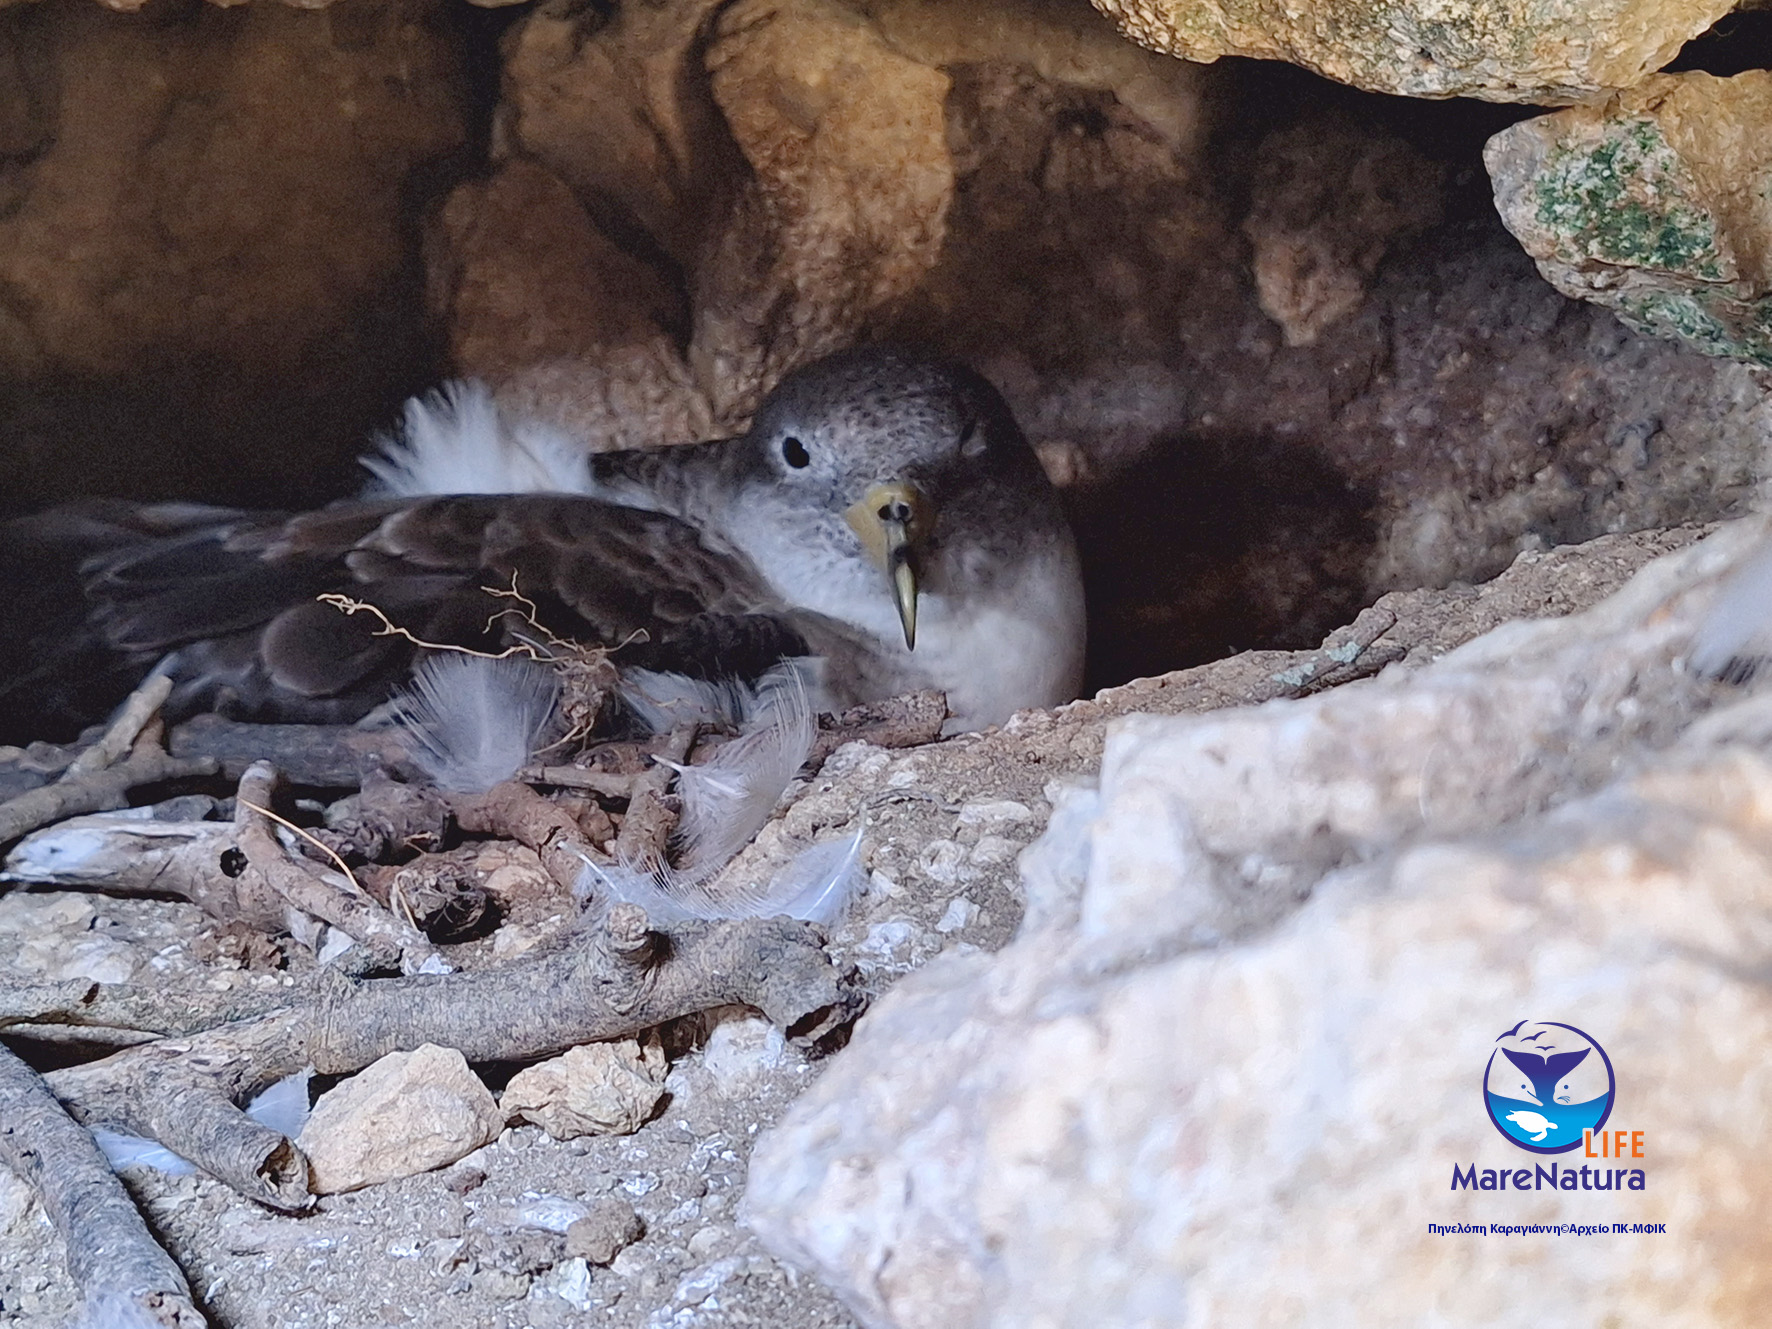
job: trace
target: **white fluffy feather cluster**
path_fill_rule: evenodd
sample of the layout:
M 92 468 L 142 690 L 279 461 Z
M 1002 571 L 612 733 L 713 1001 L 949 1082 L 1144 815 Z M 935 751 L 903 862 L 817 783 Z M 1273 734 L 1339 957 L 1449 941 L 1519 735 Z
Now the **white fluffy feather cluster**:
M 827 925 L 837 922 L 865 879 L 860 862 L 861 830 L 841 839 L 817 843 L 799 852 L 767 885 L 747 884 L 727 885 L 704 878 L 689 878 L 669 867 L 651 872 L 629 865 L 606 867 L 587 863 L 575 888 L 581 902 L 606 905 L 618 901 L 640 905 L 653 923 L 667 924 L 696 919 L 762 918 L 783 915 Z
M 448 653 L 429 656 L 418 665 L 409 688 L 394 704 L 395 725 L 404 732 L 416 763 L 441 789 L 478 794 L 515 775 L 552 737 L 559 696 L 558 676 L 551 667 L 531 660 Z
M 368 496 L 413 497 L 430 495 L 540 493 L 590 494 L 593 489 L 587 447 L 564 432 L 534 420 L 510 417 L 499 411 L 489 388 L 478 380 L 456 381 L 406 403 L 402 430 L 376 439 L 377 454 L 362 458 L 362 465 L 375 477 Z
M 860 834 L 808 847 L 767 885 L 727 884 L 719 876 L 769 819 L 813 748 L 818 728 L 801 666 L 784 663 L 752 687 L 730 680 L 710 683 L 669 674 L 629 671 L 623 697 L 632 711 L 657 731 L 686 720 L 735 726 L 740 733 L 702 765 L 674 765 L 682 808 L 673 848 L 674 864 L 587 867 L 578 884 L 581 900 L 639 903 L 656 922 L 785 915 L 827 923 L 835 921 L 860 882 Z M 481 792 L 516 774 L 549 741 L 557 724 L 558 678 L 544 663 L 443 653 L 424 660 L 394 709 L 394 722 L 405 734 L 417 765 L 440 787 L 457 792 Z
M 859 883 L 860 834 L 806 848 L 766 885 L 721 881 L 721 872 L 765 824 L 813 748 L 818 730 L 803 674 L 795 665 L 783 665 L 767 674 L 754 689 L 731 682 L 707 684 L 677 676 L 634 672 L 623 695 L 631 708 L 660 728 L 687 718 L 736 724 L 741 733 L 701 766 L 675 766 L 682 808 L 675 842 L 676 864 L 587 866 L 578 883 L 580 898 L 637 903 L 657 922 L 781 915 L 829 923 L 839 916 Z

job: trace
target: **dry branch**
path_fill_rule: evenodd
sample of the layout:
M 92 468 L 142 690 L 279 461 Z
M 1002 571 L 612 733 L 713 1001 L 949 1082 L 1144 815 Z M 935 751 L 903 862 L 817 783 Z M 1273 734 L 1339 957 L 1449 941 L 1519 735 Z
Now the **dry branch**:
M 235 1020 L 252 1018 L 285 1006 L 298 998 L 291 989 L 218 991 L 204 987 L 170 988 L 147 984 L 102 984 L 86 978 L 41 984 L 0 985 L 0 1029 L 11 1027 L 38 1036 L 51 1027 L 73 1030 L 113 1030 L 177 1036 L 198 1032 Z
M 699 728 L 691 722 L 674 726 L 654 755 L 655 765 L 635 781 L 630 796 L 629 806 L 613 848 L 613 855 L 619 863 L 644 867 L 663 862 L 669 837 L 677 822 L 677 810 L 665 801 L 666 792 L 676 775 L 672 765 L 687 762 Z
M 481 972 L 351 982 L 333 975 L 283 1009 L 183 1038 L 135 1047 L 100 1061 L 53 1072 L 47 1081 L 78 1119 L 150 1136 L 244 1193 L 279 1209 L 300 1209 L 309 1202 L 305 1160 L 289 1141 L 246 1117 L 234 1104 L 306 1066 L 330 1075 L 356 1071 L 388 1053 L 431 1043 L 458 1048 L 470 1062 L 540 1058 L 591 1041 L 629 1034 L 686 1014 L 726 1004 L 752 1005 L 800 1038 L 816 1038 L 857 1015 L 863 998 L 851 971 L 838 969 L 824 952 L 822 935 L 811 925 L 785 919 L 679 923 L 667 933 L 652 932 L 638 907 L 618 903 L 599 926 L 581 928 L 563 946 Z
M 403 972 L 412 973 L 440 961 L 433 946 L 416 928 L 400 920 L 339 874 L 324 875 L 286 853 L 263 809 L 269 807 L 279 778 L 276 769 L 266 761 L 249 767 L 239 784 L 235 825 L 236 844 L 246 857 L 239 874 L 243 885 L 250 890 L 254 876 L 290 906 L 334 926 L 371 951 L 387 951 L 398 957 Z M 336 885 L 333 876 L 347 885 Z
M 567 808 L 548 799 L 518 781 L 506 781 L 481 795 L 449 795 L 449 805 L 460 827 L 471 834 L 496 836 L 513 839 L 536 852 L 551 877 L 569 892 L 587 863 L 608 863 L 608 856 L 585 834 L 584 828 Z
M 841 745 L 852 741 L 864 741 L 884 748 L 902 748 L 918 746 L 937 741 L 948 715 L 946 695 L 939 691 L 928 690 L 901 695 L 850 709 L 834 716 L 822 716 L 809 764 L 816 767 Z
M 370 771 L 399 767 L 411 759 L 398 728 L 369 729 L 340 725 L 288 724 L 256 724 L 234 721 L 215 715 L 201 715 L 172 727 L 167 747 L 177 757 L 212 757 L 225 778 L 237 781 L 255 760 L 270 760 L 292 784 L 322 788 L 347 788 L 359 785 Z
M 197 1329 L 207 1323 L 193 1305 L 190 1290 L 178 1265 L 156 1243 L 127 1194 L 88 1132 L 73 1123 L 33 1070 L 0 1045 L 0 1159 L 38 1192 L 45 1210 L 64 1242 L 70 1272 L 85 1301 L 85 1322 L 124 1323 L 126 1310 L 136 1312 L 127 1323 L 154 1323 L 173 1329 Z
M 559 788 L 586 791 L 606 797 L 625 799 L 630 798 L 636 781 L 640 778 L 637 774 L 608 772 L 570 765 L 534 765 L 521 770 L 516 778 L 525 783 L 550 785 Z
M 224 855 L 235 845 L 232 824 L 212 821 L 163 821 L 125 814 L 98 814 L 70 818 L 31 834 L 17 844 L 4 861 L 9 879 L 37 884 L 70 886 L 123 896 L 165 894 L 185 898 L 220 920 L 243 920 L 260 927 L 282 930 L 281 902 L 267 895 L 264 900 L 241 899 L 239 880 L 224 869 Z
M 337 853 L 367 862 L 379 862 L 407 849 L 434 850 L 445 840 L 451 811 L 445 795 L 432 784 L 403 784 L 375 771 L 365 778 L 358 794 L 330 808 L 327 828 L 316 833 L 319 839 Z
M 140 786 L 175 779 L 216 774 L 217 767 L 212 758 L 174 758 L 156 743 L 140 743 L 121 763 L 76 775 L 77 760 L 58 781 L 29 791 L 0 805 L 0 845 L 30 831 L 69 816 L 111 810 L 125 806 L 129 791 Z
M 1371 675 L 1406 655 L 1407 649 L 1396 643 L 1381 643 L 1380 639 L 1396 625 L 1397 617 L 1393 611 L 1373 606 L 1361 612 L 1353 623 L 1331 633 L 1315 651 L 1302 654 L 1298 663 L 1272 676 L 1272 680 L 1286 690 L 1277 695 L 1301 696 Z
M 65 779 L 81 779 L 113 765 L 132 749 L 171 692 L 172 678 L 159 674 L 152 674 L 127 698 L 110 725 L 97 742 L 74 758 L 63 775 Z

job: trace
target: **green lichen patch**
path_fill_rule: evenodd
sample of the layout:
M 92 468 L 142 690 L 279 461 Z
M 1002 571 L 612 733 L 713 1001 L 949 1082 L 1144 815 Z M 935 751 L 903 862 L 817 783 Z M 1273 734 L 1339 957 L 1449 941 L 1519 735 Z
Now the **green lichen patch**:
M 1620 295 L 1613 307 L 1624 323 L 1648 335 L 1678 340 L 1700 353 L 1772 367 L 1772 296 L 1750 301 L 1707 290 L 1638 290 Z
M 1568 261 L 1594 260 L 1619 266 L 1682 274 L 1711 282 L 1731 279 L 1719 242 L 1716 219 L 1686 188 L 1679 159 L 1652 120 L 1638 119 L 1610 126 L 1599 144 L 1558 144 L 1532 186 L 1538 224 L 1553 235 Z

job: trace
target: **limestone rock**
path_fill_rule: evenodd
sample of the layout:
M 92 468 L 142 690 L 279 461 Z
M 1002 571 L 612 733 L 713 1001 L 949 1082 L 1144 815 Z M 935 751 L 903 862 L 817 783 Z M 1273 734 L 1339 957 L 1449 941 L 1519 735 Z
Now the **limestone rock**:
M 779 1027 L 762 1017 L 741 1009 L 732 1009 L 708 1015 L 715 1021 L 702 1050 L 702 1063 L 722 1093 L 731 1096 L 740 1096 L 781 1063 L 785 1055 L 785 1039 Z
M 337 1193 L 451 1164 L 497 1137 L 505 1122 L 490 1093 L 456 1050 L 427 1044 L 410 1052 L 389 1054 L 319 1098 L 297 1142 L 309 1160 L 312 1190 L 318 1194 Z
M 950 71 L 1018 68 L 1096 101 L 1124 105 L 1157 155 L 1194 155 L 1205 134 L 1195 70 L 1125 43 L 1097 14 L 1054 0 L 995 0 L 989 5 L 945 6 L 914 0 L 814 0 L 726 7 L 704 0 L 672 0 L 605 11 L 537 9 L 514 26 L 509 38 L 497 154 L 511 167 L 525 161 L 565 186 L 583 209 L 577 220 L 558 202 L 527 224 L 489 192 L 507 190 L 498 180 L 462 187 L 450 206 L 459 213 L 431 257 L 432 285 L 441 308 L 458 308 L 451 288 L 476 266 L 464 249 L 462 221 L 476 215 L 485 272 L 519 269 L 536 250 L 525 237 L 566 247 L 565 281 L 534 292 L 548 316 L 526 333 L 541 356 L 516 384 L 476 353 L 467 366 L 499 381 L 502 400 L 538 403 L 565 396 L 568 425 L 611 417 L 662 442 L 677 439 L 685 417 L 712 430 L 737 428 L 781 371 L 876 329 L 923 284 L 942 257 L 955 182 Z M 659 317 L 661 331 L 688 351 L 680 367 L 654 341 L 612 342 L 588 360 L 597 371 L 580 383 L 584 313 L 573 307 L 582 290 L 593 306 L 624 278 L 616 247 L 569 234 L 584 217 L 655 271 L 638 289 L 652 291 L 661 277 L 684 303 Z M 1102 165 L 1062 136 L 1051 173 L 1099 178 Z M 478 316 L 472 300 L 460 307 L 474 325 L 457 340 L 500 353 L 497 322 Z M 577 404 L 606 394 L 597 375 L 652 386 L 631 388 L 619 412 Z M 676 402 L 686 395 L 705 415 L 687 417 Z M 486 279 L 522 286 L 521 272 Z
M 696 281 L 696 322 L 691 350 L 699 381 L 712 385 L 718 407 L 751 402 L 787 368 L 848 343 L 869 314 L 909 293 L 938 257 L 955 180 L 942 106 L 950 83 L 942 72 L 896 52 L 873 26 L 831 0 L 740 0 L 719 13 L 708 55 L 712 91 L 752 172 Z
M 1395 240 L 1437 224 L 1442 217 L 1442 170 L 1399 138 L 1380 138 L 1348 127 L 1305 124 L 1274 134 L 1261 147 L 1256 168 L 1251 209 L 1241 227 L 1253 247 L 1252 267 L 1260 306 L 1282 327 L 1288 346 L 1311 345 L 1325 329 L 1360 306 L 1382 259 Z
M 1029 922 L 1001 955 L 943 956 L 899 984 L 864 1017 L 851 1044 L 754 1152 L 744 1216 L 772 1250 L 829 1281 L 869 1329 L 1015 1325 L 1253 1324 L 1490 1325 L 1510 1320 L 1529 1281 L 1535 1321 L 1580 1322 L 1602 1303 L 1618 1326 L 1752 1324 L 1768 1291 L 1772 1171 L 1759 1159 L 1772 998 L 1759 978 L 1772 937 L 1772 701 L 1692 677 L 1680 664 L 1726 577 L 1764 546 L 1765 528 L 1745 523 L 1651 565 L 1614 598 L 1572 619 L 1507 624 L 1438 660 L 1311 698 L 1191 717 L 1132 718 L 1110 733 L 1099 790 L 1070 795 L 1025 863 Z M 1554 1159 L 1522 1151 L 1491 1124 L 1481 1086 L 1499 1034 L 1525 1019 L 1566 1021 L 1602 1043 L 1618 1078 L 1613 1126 L 1644 1132 L 1643 1190 L 1453 1188 L 1454 1170 L 1600 1166 L 1580 1150 Z M 1429 1224 L 1584 1224 L 1589 1236 L 1435 1236 Z M 1667 1238 L 1591 1233 L 1595 1223 L 1668 1223 Z
M 1149 47 L 1192 60 L 1211 61 L 1227 55 L 1286 60 L 1342 82 L 1373 91 L 1423 97 L 1473 96 L 1489 100 L 1555 105 L 1581 101 L 1600 91 L 1628 86 L 1668 63 L 1683 45 L 1735 8 L 1734 0 L 1478 0 L 1453 6 L 1432 0 L 1324 0 L 1308 5 L 1282 0 L 1095 0 L 1096 7 L 1116 20 L 1129 37 Z
M 1676 339 L 1702 352 L 1772 366 L 1772 129 L 1772 71 L 1752 70 L 1727 79 L 1697 72 L 1653 78 L 1594 107 L 1574 108 L 1516 124 L 1492 138 L 1484 154 L 1502 218 L 1558 291 L 1605 305 L 1638 331 Z
M 721 213 L 721 202 L 744 169 L 700 66 L 710 18 L 719 0 L 670 0 L 616 7 L 613 15 L 542 6 L 522 18 L 507 38 L 503 75 L 505 102 L 501 112 L 512 146 L 562 180 L 599 218 L 623 230 L 637 228 L 681 266 L 692 265 Z
M 588 1214 L 572 1223 L 566 1230 L 566 1253 L 569 1258 L 582 1258 L 591 1264 L 608 1266 L 620 1252 L 643 1234 L 644 1226 L 631 1204 L 617 1196 L 603 1196 L 592 1203 Z
M 708 401 L 691 383 L 667 329 L 682 324 L 680 299 L 651 265 L 623 251 L 598 227 L 567 185 L 532 160 L 509 161 L 491 177 L 458 185 L 439 214 L 431 245 L 431 297 L 450 335 L 451 358 L 458 371 L 495 383 L 501 402 L 516 412 L 550 421 L 582 438 L 596 451 L 703 439 L 713 431 Z
M 510 1122 L 529 1121 L 541 1126 L 556 1139 L 569 1139 L 588 1134 L 630 1134 L 651 1116 L 663 1094 L 668 1065 L 662 1049 L 655 1039 L 643 1045 L 631 1039 L 616 1042 L 594 1043 L 569 1049 L 563 1056 L 530 1066 L 512 1078 L 500 1099 L 500 1108 Z
M 0 429 L 16 441 L 8 490 L 17 499 L 60 499 L 79 491 L 226 497 L 275 486 L 284 502 L 321 493 L 323 464 L 359 444 L 345 427 L 395 401 L 425 357 L 418 334 L 417 243 L 406 218 L 419 195 L 418 174 L 466 141 L 457 53 L 429 18 L 428 0 L 396 0 L 314 15 L 272 3 L 225 12 L 204 4 L 169 9 L 150 19 L 110 14 L 92 4 L 23 5 L 0 13 L 0 250 L 0 377 L 13 391 L 0 405 Z

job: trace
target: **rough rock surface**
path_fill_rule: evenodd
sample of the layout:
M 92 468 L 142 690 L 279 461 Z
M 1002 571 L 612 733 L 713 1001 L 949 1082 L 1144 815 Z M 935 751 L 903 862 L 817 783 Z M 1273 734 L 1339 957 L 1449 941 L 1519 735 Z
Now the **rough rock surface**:
M 1252 185 L 1252 205 L 1240 228 L 1252 245 L 1251 268 L 1261 309 L 1282 326 L 1287 346 L 1311 345 L 1325 329 L 1359 308 L 1387 251 L 1395 241 L 1441 222 L 1444 202 L 1443 169 L 1398 138 L 1378 138 L 1354 128 L 1306 124 L 1272 135 L 1258 160 Z M 1334 173 L 1322 169 L 1334 162 Z
M 1752 70 L 1726 79 L 1699 72 L 1653 77 L 1597 106 L 1576 108 L 1516 124 L 1495 137 L 1484 152 L 1501 216 L 1552 284 L 1567 295 L 1602 303 L 1635 329 L 1684 342 L 1699 351 L 1772 366 L 1772 76 L 1768 70 Z
M 630 1203 L 618 1197 L 606 1196 L 589 1206 L 586 1215 L 573 1221 L 565 1231 L 567 1256 L 582 1258 L 594 1265 L 608 1265 L 623 1250 L 643 1235 L 644 1226 Z
M 1217 1324 L 1497 1324 L 1531 1283 L 1533 1319 L 1579 1321 L 1601 1303 L 1617 1325 L 1751 1324 L 1766 1294 L 1772 1177 L 1758 1161 L 1772 1008 L 1759 974 L 1772 933 L 1772 859 L 1763 832 L 1772 790 L 1768 699 L 1685 674 L 1679 664 L 1723 579 L 1767 538 L 1756 522 L 1660 560 L 1604 605 L 1564 621 L 1509 624 L 1439 659 L 1308 699 L 1184 718 L 1133 717 L 1110 733 L 1099 789 L 1071 794 L 1024 865 L 1029 917 L 1002 954 L 946 955 L 896 987 L 864 1019 L 848 1049 L 755 1150 L 744 1214 L 775 1252 L 831 1281 L 867 1326 Z M 1497 1034 L 1530 1017 L 1570 1021 L 1605 1044 L 1619 1080 L 1617 1126 L 1645 1132 L 1642 1191 L 1452 1189 L 1453 1168 L 1517 1169 L 1546 1163 L 1495 1134 L 1479 1089 Z M 1581 1224 L 1585 1234 L 1434 1235 L 1432 1224 Z M 1659 1223 L 1667 1236 L 1593 1231 L 1595 1224 Z
M 1256 646 L 1307 647 L 1385 590 L 1491 577 L 1521 552 L 1617 531 L 1739 514 L 1769 433 L 1764 391 L 1749 370 L 1623 330 L 1609 312 L 1560 298 L 1499 224 L 1477 165 L 1481 142 L 1515 113 L 1471 104 L 1385 103 L 1276 65 L 1208 69 L 1138 50 L 1084 10 L 1026 0 L 971 6 L 822 3 L 712 14 L 704 0 L 525 15 L 508 36 L 500 173 L 459 190 L 432 256 L 433 289 L 465 368 L 488 375 L 511 404 L 548 413 L 605 447 L 735 428 L 773 374 L 827 344 L 859 338 L 917 342 L 971 361 L 1002 387 L 1050 470 L 1072 493 L 1091 592 L 1093 686 L 1116 683 Z M 632 318 L 607 306 L 623 289 L 643 308 Z M 916 241 L 881 250 L 887 233 Z
M 1375 91 L 1422 97 L 1466 96 L 1540 104 L 1576 103 L 1604 90 L 1628 86 L 1668 63 L 1682 45 L 1735 8 L 1733 0 L 1480 0 L 1454 5 L 1427 0 L 1328 0 L 1306 5 L 1280 0 L 1092 0 L 1136 41 L 1179 57 L 1208 62 L 1229 55 L 1288 60 L 1345 83 Z
M 574 1047 L 563 1055 L 518 1071 L 498 1100 L 507 1121 L 529 1121 L 541 1126 L 555 1139 L 563 1140 L 589 1134 L 627 1134 L 635 1130 L 654 1113 L 663 1094 L 668 1062 L 655 1040 L 644 1046 L 634 1039 Z
M 626 391 L 656 443 L 738 426 L 782 371 L 869 332 L 921 283 L 940 257 L 955 183 L 946 107 L 951 68 L 994 62 L 1026 67 L 1059 84 L 1125 100 L 1173 150 L 1191 150 L 1201 127 L 1193 70 L 1130 46 L 1090 12 L 1049 0 L 996 0 L 988 6 L 940 6 L 894 0 L 720 6 L 701 0 L 619 8 L 616 12 L 541 9 L 524 17 L 508 39 L 500 151 L 509 165 L 551 175 L 579 200 L 583 213 L 548 198 L 543 216 L 526 221 L 523 197 L 541 198 L 534 180 L 463 185 L 452 199 L 432 264 L 433 291 L 450 316 L 457 365 L 498 382 L 504 400 L 542 409 L 586 432 L 597 447 L 618 445 L 623 421 L 603 404 L 614 390 Z M 532 363 L 515 362 L 500 310 L 454 292 L 461 283 L 490 290 L 504 311 L 536 305 L 545 316 L 516 339 Z M 609 336 L 613 292 L 648 308 L 633 327 Z M 525 275 L 537 242 L 562 250 L 547 279 Z M 613 240 L 575 236 L 587 215 Z M 625 292 L 635 261 L 651 264 L 652 275 Z M 587 320 L 608 345 L 587 359 Z M 654 298 L 661 281 L 676 302 Z
M 418 1305 L 437 1329 L 502 1329 L 579 1324 L 588 1312 L 617 1329 L 647 1329 L 671 1317 L 811 1329 L 854 1324 L 823 1283 L 788 1270 L 733 1220 L 753 1137 L 811 1082 L 820 1065 L 748 1015 L 723 1010 L 673 1034 L 667 1108 L 633 1135 L 553 1141 L 535 1126 L 514 1127 L 454 1166 L 322 1199 L 314 1215 L 273 1216 L 205 1177 L 168 1177 L 136 1165 L 126 1175 L 155 1228 L 230 1329 L 271 1329 L 291 1322 L 404 1323 Z M 1099 769 L 1107 723 L 1131 711 L 1189 714 L 1296 693 L 1301 670 L 1346 658 L 1259 652 L 1115 689 L 1057 712 L 1032 714 L 997 732 L 899 754 L 852 746 L 795 797 L 797 835 L 822 836 L 865 820 L 870 888 L 832 938 L 877 993 L 932 956 L 1001 948 L 1015 932 L 1024 908 L 1015 859 L 1046 827 L 1052 794 Z M 96 934 L 121 944 L 162 983 L 253 991 L 300 981 L 287 971 L 246 969 L 192 905 L 12 892 L 0 899 L 0 976 L 34 982 L 56 965 Z M 1424 663 L 1508 619 L 1558 616 L 1590 606 L 1658 553 L 1688 545 L 1700 532 L 1693 528 L 1606 537 L 1583 546 L 1521 555 L 1504 575 L 1483 586 L 1390 594 L 1377 609 L 1397 620 L 1380 639 Z M 47 1221 L 28 1197 L 12 1207 L 0 1185 L 0 1312 L 36 1326 L 66 1313 L 74 1297 Z M 572 1223 L 598 1213 L 605 1197 L 636 1210 L 646 1233 L 603 1269 L 569 1248 Z M 520 927 L 533 939 L 545 922 L 539 899 L 487 939 L 449 948 L 464 965 L 499 953 L 495 936 Z M 530 856 L 486 853 L 491 879 L 536 873 Z M 747 860 L 762 869 L 794 839 L 777 827 Z M 25 927 L 44 944 L 29 956 L 4 941 Z
M 451 1164 L 497 1137 L 505 1121 L 489 1092 L 457 1050 L 426 1044 L 408 1053 L 390 1053 L 325 1094 L 317 1101 L 297 1142 L 310 1161 L 311 1190 L 318 1195 L 334 1194 Z
M 947 107 L 959 177 L 941 263 L 888 331 L 972 359 L 1004 389 L 1025 428 L 1070 486 L 1091 599 L 1092 681 L 1103 686 L 1255 646 L 1305 647 L 1388 589 L 1486 579 L 1523 550 L 1741 511 L 1768 438 L 1767 398 L 1753 371 L 1627 331 L 1606 311 L 1559 297 L 1498 222 L 1474 158 L 1486 126 L 1465 107 L 1384 104 L 1283 71 L 1243 68 L 1203 102 L 1218 126 L 1204 149 L 1176 152 L 1121 100 L 1045 81 L 1026 67 L 957 67 Z M 1320 139 L 1337 151 L 1305 154 L 1299 145 Z M 1510 113 L 1482 107 L 1491 129 Z M 1372 193 L 1352 188 L 1367 165 Z M 1436 210 L 1445 220 L 1411 235 Z
M 424 173 L 466 144 L 459 55 L 425 0 L 398 0 L 310 14 L 281 6 L 170 5 L 145 16 L 112 15 L 91 4 L 22 5 L 0 14 L 0 339 L 0 426 L 8 440 L 7 501 L 44 500 L 84 492 L 242 499 L 275 489 L 284 503 L 334 493 L 323 472 L 360 446 L 360 421 L 382 414 L 430 368 L 419 322 L 417 231 L 407 209 Z

